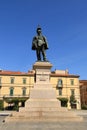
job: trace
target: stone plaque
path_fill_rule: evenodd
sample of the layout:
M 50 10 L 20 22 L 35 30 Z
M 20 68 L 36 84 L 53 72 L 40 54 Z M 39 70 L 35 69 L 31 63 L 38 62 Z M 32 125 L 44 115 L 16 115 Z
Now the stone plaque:
M 49 81 L 50 71 L 46 69 L 46 70 L 41 69 L 37 69 L 36 72 L 36 82 L 37 82 L 41 83 L 39 82 L 48 83 Z

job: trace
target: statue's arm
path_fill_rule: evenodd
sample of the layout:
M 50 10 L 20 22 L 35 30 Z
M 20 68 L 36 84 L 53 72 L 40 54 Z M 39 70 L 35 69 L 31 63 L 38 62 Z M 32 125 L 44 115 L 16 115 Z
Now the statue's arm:
M 48 46 L 48 44 L 47 40 L 45 36 L 43 36 L 46 48 L 46 49 L 50 48 Z
M 32 41 L 32 50 L 36 50 L 37 48 L 37 38 L 35 36 Z

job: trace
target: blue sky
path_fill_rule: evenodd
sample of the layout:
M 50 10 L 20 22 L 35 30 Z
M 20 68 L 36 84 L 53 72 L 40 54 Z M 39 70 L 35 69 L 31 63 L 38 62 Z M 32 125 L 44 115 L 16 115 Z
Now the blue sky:
M 36 34 L 36 29 L 38 24 L 40 24 L 42 28 L 42 33 L 47 37 L 48 45 L 49 43 L 49 48 L 46 52 L 47 56 L 47 58 L 53 65 L 52 70 L 59 69 L 59 70 L 63 70 L 68 69 L 70 73 L 71 74 L 75 74 L 80 75 L 80 79 L 87 79 L 87 0 L 0 0 L 0 68 L 4 70 L 20 71 L 25 72 L 32 69 L 32 65 L 35 63 L 36 59 L 36 55 L 35 51 L 32 51 L 31 48 L 33 36 L 37 35 Z

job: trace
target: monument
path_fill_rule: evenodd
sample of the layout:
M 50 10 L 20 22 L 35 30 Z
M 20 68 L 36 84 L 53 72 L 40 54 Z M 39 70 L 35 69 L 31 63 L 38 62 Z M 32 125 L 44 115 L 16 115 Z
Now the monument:
M 34 36 L 32 43 L 32 50 L 36 50 L 37 60 L 37 61 L 41 61 L 42 58 L 41 57 L 43 56 L 43 61 L 47 61 L 45 50 L 48 49 L 48 44 L 45 36 L 42 35 L 42 30 L 40 26 L 39 25 L 36 31 L 37 32 L 37 36 Z M 42 56 L 41 55 L 42 52 Z
M 33 38 L 32 47 L 33 50 L 36 50 L 37 61 L 33 64 L 32 68 L 35 72 L 35 79 L 33 88 L 31 88 L 30 93 L 30 97 L 25 103 L 25 107 L 21 107 L 18 112 L 13 113 L 13 115 L 12 116 L 7 118 L 7 121 L 36 121 L 34 120 L 39 121 L 81 121 L 82 119 L 83 118 L 76 115 L 72 112 L 67 110 L 67 108 L 61 107 L 60 101 L 56 99 L 56 91 L 52 86 L 50 82 L 50 77 L 51 69 L 53 65 L 49 62 L 47 60 L 46 56 L 45 49 L 48 49 L 48 45 L 46 39 L 41 33 L 41 29 L 40 26 L 37 30 L 39 36 L 36 36 Z M 43 59 L 42 61 L 41 57 L 41 53 L 42 53 Z

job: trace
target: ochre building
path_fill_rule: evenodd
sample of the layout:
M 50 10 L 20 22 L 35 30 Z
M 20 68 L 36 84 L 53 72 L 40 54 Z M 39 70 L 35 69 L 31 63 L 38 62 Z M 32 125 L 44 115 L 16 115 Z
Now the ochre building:
M 80 90 L 81 100 L 81 104 L 82 108 L 86 106 L 87 108 L 87 80 L 80 80 Z
M 22 72 L 18 72 L 10 71 L 0 70 L 0 101 L 3 101 L 4 109 L 11 107 L 14 105 L 14 101 L 18 100 L 19 102 L 19 106 L 24 106 L 24 102 L 29 98 L 30 93 L 30 89 L 34 86 L 35 80 L 35 74 L 34 70 L 31 70 L 26 73 Z M 77 109 L 81 109 L 80 95 L 79 80 L 79 75 L 69 74 L 68 70 L 56 70 L 50 73 L 50 82 L 55 90 L 56 94 L 56 98 L 61 101 L 61 105 L 64 106 L 64 105 L 69 109 L 73 108 Z

